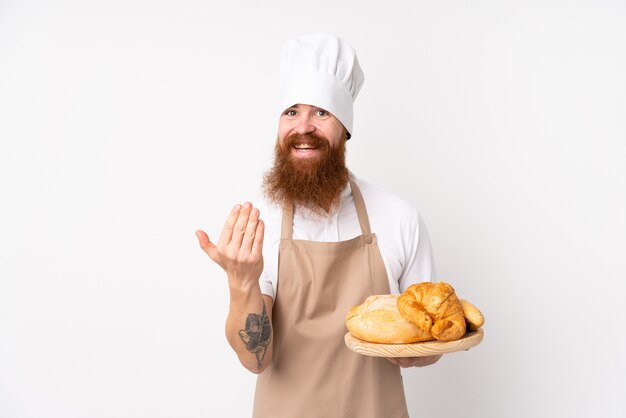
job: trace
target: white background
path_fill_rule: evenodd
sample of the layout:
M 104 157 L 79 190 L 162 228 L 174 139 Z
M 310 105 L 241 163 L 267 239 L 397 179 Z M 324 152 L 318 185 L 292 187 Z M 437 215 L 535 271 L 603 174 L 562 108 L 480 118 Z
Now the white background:
M 223 334 L 229 296 L 224 275 L 199 249 L 193 231 L 203 227 L 215 238 L 232 204 L 258 198 L 261 176 L 270 164 L 277 124 L 278 60 L 284 41 L 308 32 L 325 31 L 345 38 L 356 48 L 367 79 L 355 106 L 355 135 L 348 145 L 349 167 L 360 177 L 403 196 L 420 209 L 432 236 L 439 279 L 452 283 L 460 295 L 478 304 L 487 318 L 484 343 L 470 351 L 448 355 L 432 367 L 403 371 L 411 417 L 626 417 L 626 300 L 626 4 L 622 1 L 390 1 L 383 8 L 377 2 L 320 0 L 315 2 L 218 1 L 0 1 L 0 416 L 4 418 L 147 417 L 249 417 L 256 378 L 239 365 Z

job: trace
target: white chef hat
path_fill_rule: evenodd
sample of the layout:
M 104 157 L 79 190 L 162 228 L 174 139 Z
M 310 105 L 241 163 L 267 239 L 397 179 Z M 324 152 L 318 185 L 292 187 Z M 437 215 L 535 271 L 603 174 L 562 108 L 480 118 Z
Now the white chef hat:
M 353 126 L 353 103 L 364 81 L 364 75 L 358 62 L 355 50 L 345 41 L 334 36 L 322 33 L 315 33 L 302 36 L 288 42 L 283 49 L 280 66 L 280 104 L 281 112 L 297 103 L 306 104 L 319 107 L 329 111 L 339 120 L 351 135 Z

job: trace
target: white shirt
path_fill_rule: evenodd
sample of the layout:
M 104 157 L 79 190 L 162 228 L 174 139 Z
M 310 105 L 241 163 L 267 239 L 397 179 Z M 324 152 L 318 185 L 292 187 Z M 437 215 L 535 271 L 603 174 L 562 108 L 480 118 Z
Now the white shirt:
M 425 281 L 434 281 L 434 266 L 430 241 L 427 229 L 417 210 L 407 202 L 392 194 L 375 187 L 355 177 L 351 172 L 350 177 L 358 186 L 363 196 L 369 219 L 372 233 L 376 235 L 378 244 L 387 273 L 391 293 L 401 293 L 412 284 Z M 344 241 L 362 235 L 350 185 L 348 184 L 342 193 L 341 205 L 326 218 L 314 217 L 301 208 L 295 207 L 293 225 L 293 239 L 326 242 Z M 274 298 L 278 279 L 278 257 L 282 218 L 282 208 L 275 205 L 270 205 L 261 211 L 261 217 L 266 224 L 263 249 L 264 267 L 260 280 L 261 292 Z

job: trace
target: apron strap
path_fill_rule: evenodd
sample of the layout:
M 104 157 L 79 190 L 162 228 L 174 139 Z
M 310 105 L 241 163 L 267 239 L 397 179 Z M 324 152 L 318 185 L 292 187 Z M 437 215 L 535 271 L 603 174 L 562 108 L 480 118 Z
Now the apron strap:
M 359 221 L 361 228 L 362 235 L 367 236 L 371 234 L 371 230 L 370 226 L 369 219 L 363 197 L 356 183 L 350 180 L 350 184 L 357 213 Z
M 288 203 L 283 205 L 282 225 L 281 230 L 281 240 L 291 240 L 293 236 L 293 225 L 294 207 L 292 203 Z
M 362 235 L 367 236 L 371 235 L 371 229 L 367 212 L 363 197 L 356 183 L 350 179 L 349 182 L 352 192 Z M 294 208 L 293 204 L 285 204 L 283 207 L 283 211 L 281 231 L 281 240 L 287 240 L 292 239 L 293 233 L 293 224 Z

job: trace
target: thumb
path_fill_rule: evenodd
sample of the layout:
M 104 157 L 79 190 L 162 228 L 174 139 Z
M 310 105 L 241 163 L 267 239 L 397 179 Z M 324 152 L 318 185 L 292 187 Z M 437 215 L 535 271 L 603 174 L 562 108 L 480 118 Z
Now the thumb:
M 200 246 L 209 257 L 213 258 L 212 255 L 214 254 L 216 247 L 210 240 L 208 236 L 205 231 L 200 230 L 196 230 L 195 234 L 198 239 L 198 241 Z

